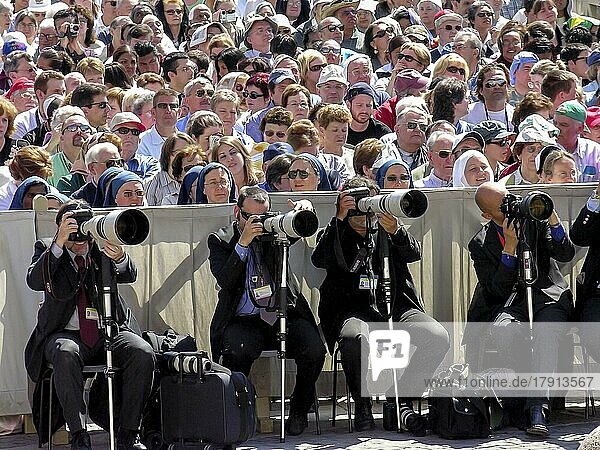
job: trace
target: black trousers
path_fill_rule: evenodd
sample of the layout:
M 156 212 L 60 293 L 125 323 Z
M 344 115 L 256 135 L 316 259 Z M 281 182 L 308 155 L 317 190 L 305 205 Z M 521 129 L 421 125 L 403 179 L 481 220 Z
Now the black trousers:
M 325 348 L 317 329 L 309 321 L 290 312 L 287 323 L 286 356 L 295 360 L 297 366 L 296 383 L 292 394 L 290 407 L 291 411 L 300 414 L 307 413 L 314 400 L 315 384 L 324 364 L 325 354 Z M 265 322 L 257 315 L 247 317 L 235 317 L 225 330 L 224 335 L 223 365 L 232 370 L 241 372 L 248 375 L 253 363 L 260 355 L 262 351 L 278 349 L 277 334 L 279 330 L 279 321 L 271 326 Z
M 445 328 L 434 319 L 421 311 L 413 308 L 408 310 L 401 315 L 399 322 L 404 323 L 402 328 L 410 332 L 411 342 L 416 348 L 399 382 L 399 386 L 424 386 L 424 379 L 431 376 L 444 358 L 449 348 L 449 336 Z M 361 360 L 361 353 L 368 356 L 368 325 L 362 318 L 352 317 L 344 322 L 338 343 L 340 349 L 342 365 L 352 397 L 356 401 L 361 400 L 361 364 L 367 364 L 366 358 Z
M 580 313 L 579 321 L 583 322 L 581 331 L 581 337 L 588 353 L 596 361 L 600 361 L 600 288 L 589 298 L 581 299 L 577 299 L 583 303 Z
M 84 380 L 82 372 L 83 365 L 105 364 L 105 350 L 102 339 L 94 348 L 90 348 L 81 342 L 79 332 L 65 330 L 51 336 L 46 344 L 45 355 L 47 361 L 53 364 L 55 389 L 63 410 L 64 417 L 72 433 L 84 429 L 85 404 L 83 400 Z M 114 339 L 112 353 L 114 366 L 119 369 L 117 379 L 121 384 L 115 386 L 121 400 L 120 410 L 114 413 L 119 419 L 118 427 L 130 430 L 137 430 L 140 424 L 141 416 L 146 401 L 151 391 L 155 364 L 155 356 L 152 347 L 138 335 L 128 331 L 120 331 Z

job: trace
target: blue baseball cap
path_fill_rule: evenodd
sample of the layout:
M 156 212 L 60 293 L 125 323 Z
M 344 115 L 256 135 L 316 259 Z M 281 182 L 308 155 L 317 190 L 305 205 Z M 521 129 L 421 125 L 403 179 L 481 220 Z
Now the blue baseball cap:
M 513 85 L 515 84 L 516 80 L 515 78 L 516 72 L 522 65 L 529 63 L 536 63 L 539 61 L 539 57 L 535 54 L 527 51 L 523 51 L 515 55 L 510 68 L 510 84 Z
M 271 71 L 268 82 L 268 84 L 276 85 L 287 79 L 288 79 L 296 83 L 296 80 L 291 70 L 286 68 L 278 68 Z
M 589 66 L 591 66 L 599 62 L 600 62 L 600 49 L 594 49 L 587 58 L 586 61 Z
M 287 153 L 295 153 L 291 145 L 285 142 L 277 142 L 269 145 L 263 152 L 263 164 L 273 159 L 277 156 Z
M 8 41 L 7 41 L 3 44 L 2 53 L 4 56 L 8 56 L 11 53 L 15 51 L 26 51 L 27 49 L 27 45 L 19 41 L 15 40 L 10 40 Z

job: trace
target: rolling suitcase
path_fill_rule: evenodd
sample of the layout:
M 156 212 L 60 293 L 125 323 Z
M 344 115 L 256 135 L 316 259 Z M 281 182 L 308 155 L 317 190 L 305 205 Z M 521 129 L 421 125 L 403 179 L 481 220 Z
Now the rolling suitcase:
M 180 353 L 172 365 L 177 372 L 162 376 L 160 386 L 162 429 L 163 441 L 168 444 L 177 444 L 182 447 L 195 446 L 202 448 L 202 444 L 214 444 L 205 446 L 211 448 L 215 446 L 231 446 L 245 442 L 254 435 L 256 424 L 254 387 L 244 374 L 231 371 L 209 361 L 205 352 Z

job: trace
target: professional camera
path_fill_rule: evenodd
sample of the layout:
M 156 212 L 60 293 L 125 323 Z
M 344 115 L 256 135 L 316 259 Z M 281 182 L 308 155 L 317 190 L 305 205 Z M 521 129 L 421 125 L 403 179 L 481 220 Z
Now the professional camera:
M 261 222 L 268 237 L 286 236 L 290 238 L 299 238 L 311 236 L 318 230 L 318 218 L 314 212 L 309 210 L 294 210 L 284 214 L 276 212 L 268 212 L 259 216 L 255 221 Z
M 77 23 L 68 23 L 67 25 L 66 36 L 71 39 L 73 39 L 77 37 L 80 30 L 80 25 Z
M 149 220 L 145 214 L 139 210 L 131 209 L 120 210 L 111 212 L 104 216 L 94 216 L 92 210 L 88 209 L 75 210 L 72 216 L 77 220 L 78 226 L 78 231 L 70 235 L 69 240 L 76 241 L 83 241 L 91 239 L 99 241 L 105 240 L 116 244 L 125 245 L 137 245 L 143 242 L 147 238 L 150 228 Z
M 421 216 L 426 212 L 428 205 L 427 197 L 421 191 L 415 190 L 395 190 L 393 193 L 370 196 L 369 188 L 363 187 L 343 191 L 346 193 L 353 196 L 357 206 L 356 210 L 351 210 L 348 215 L 365 215 L 369 213 L 387 213 L 397 217 L 416 218 Z
M 501 211 L 509 221 L 531 219 L 538 221 L 543 221 L 548 219 L 551 215 L 554 208 L 552 199 L 548 194 L 538 191 L 533 191 L 524 197 L 510 193 L 505 196 L 500 207 Z

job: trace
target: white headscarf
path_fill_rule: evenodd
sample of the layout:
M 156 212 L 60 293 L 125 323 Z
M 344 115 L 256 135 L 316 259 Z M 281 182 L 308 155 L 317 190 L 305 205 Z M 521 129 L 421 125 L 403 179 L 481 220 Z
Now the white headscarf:
M 479 151 L 475 150 L 468 150 L 459 157 L 455 162 L 453 167 L 452 180 L 452 187 L 470 187 L 465 177 L 465 170 L 469 160 L 473 157 L 482 158 L 487 161 L 487 159 L 484 154 Z M 494 181 L 494 175 L 488 161 L 488 166 L 486 170 L 489 176 L 489 181 Z

